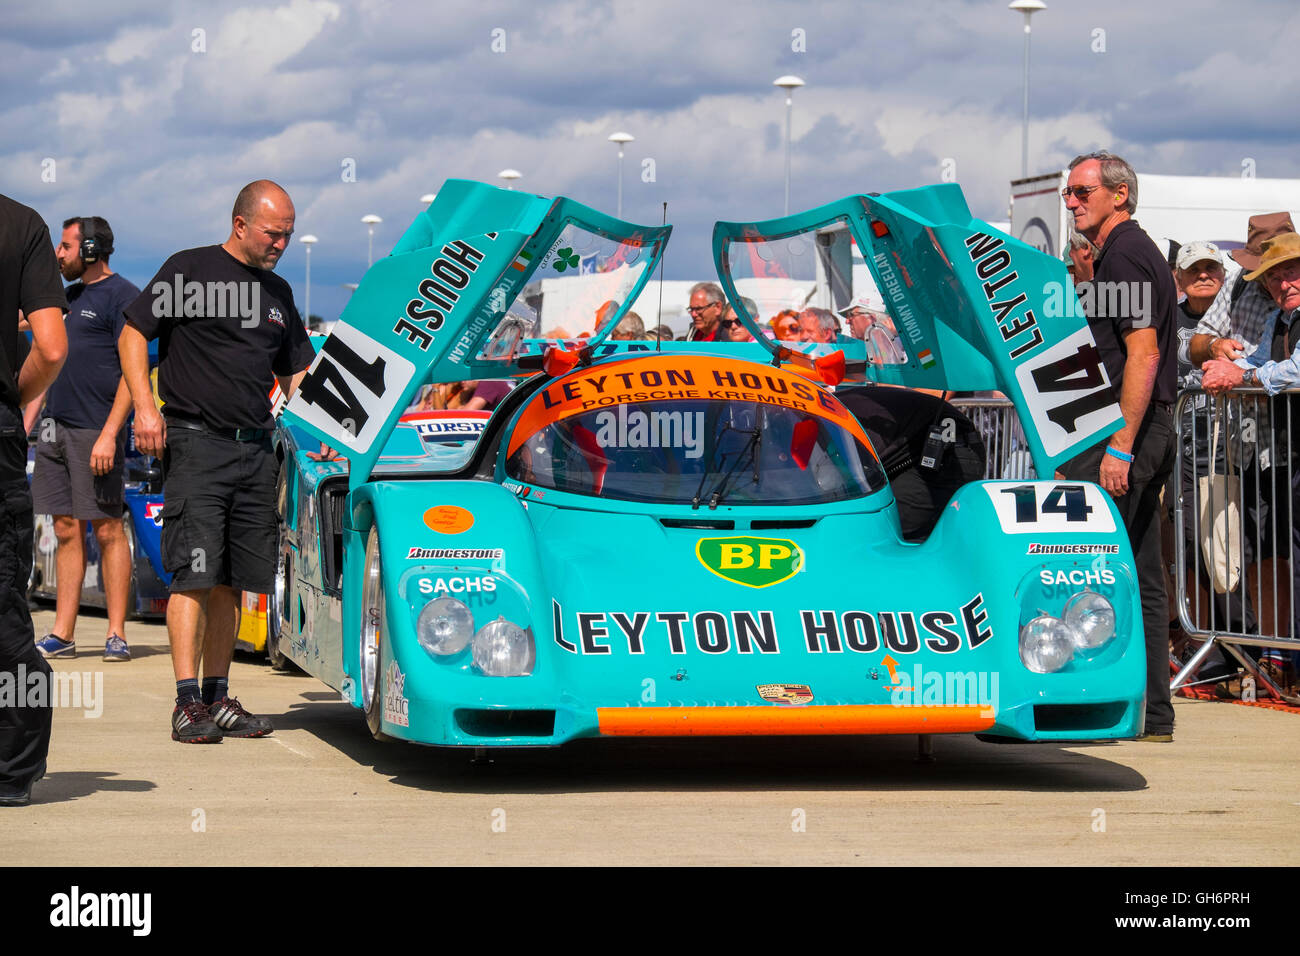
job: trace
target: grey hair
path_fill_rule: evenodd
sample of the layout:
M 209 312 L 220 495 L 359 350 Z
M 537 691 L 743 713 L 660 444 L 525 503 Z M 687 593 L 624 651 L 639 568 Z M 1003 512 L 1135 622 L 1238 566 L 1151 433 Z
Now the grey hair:
M 619 322 L 613 332 L 623 334 L 629 334 L 633 337 L 639 339 L 645 337 L 644 321 L 635 311 L 628 311 Z
M 688 299 L 694 296 L 697 291 L 702 291 L 706 294 L 708 303 L 721 302 L 725 301 L 725 296 L 720 286 L 714 282 L 702 281 L 694 284 L 690 289 L 688 293 Z
M 810 314 L 816 317 L 819 327 L 823 330 L 829 330 L 838 331 L 840 326 L 838 321 L 834 314 L 829 310 L 816 307 L 811 307 L 804 310 L 803 314 Z
M 1128 186 L 1128 198 L 1124 209 L 1130 215 L 1136 214 L 1138 195 L 1138 180 L 1134 169 L 1122 158 L 1106 150 L 1100 150 L 1077 156 L 1070 162 L 1068 169 L 1072 170 L 1081 163 L 1091 160 L 1097 160 L 1100 164 L 1099 176 L 1101 185 L 1113 191 L 1121 184 Z

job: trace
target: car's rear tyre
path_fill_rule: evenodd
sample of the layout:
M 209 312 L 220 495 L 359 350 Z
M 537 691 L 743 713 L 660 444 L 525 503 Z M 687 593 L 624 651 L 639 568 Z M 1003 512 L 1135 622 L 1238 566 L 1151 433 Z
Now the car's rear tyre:
M 359 676 L 362 704 L 368 729 L 376 740 L 384 741 L 393 739 L 382 732 L 382 716 L 384 712 L 384 680 L 383 637 L 386 630 L 386 611 L 378 533 L 376 527 L 372 526 L 368 536 L 362 586 L 362 612 L 359 654 Z

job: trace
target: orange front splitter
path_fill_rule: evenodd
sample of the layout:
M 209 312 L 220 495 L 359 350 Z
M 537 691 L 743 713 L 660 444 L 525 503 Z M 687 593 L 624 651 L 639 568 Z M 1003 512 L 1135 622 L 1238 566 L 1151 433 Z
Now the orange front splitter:
M 993 710 L 976 706 L 960 706 L 823 705 L 819 706 L 665 707 L 597 708 L 600 734 L 614 736 L 839 735 L 965 733 L 987 730 L 994 722 Z

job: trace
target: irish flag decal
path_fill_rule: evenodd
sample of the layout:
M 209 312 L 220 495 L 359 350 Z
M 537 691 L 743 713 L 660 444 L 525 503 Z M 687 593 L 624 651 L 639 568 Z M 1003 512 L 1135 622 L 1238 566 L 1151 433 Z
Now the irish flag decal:
M 531 254 L 525 251 L 521 251 L 519 255 L 512 264 L 512 268 L 518 271 L 523 272 L 527 268 L 533 257 Z
M 922 351 L 917 355 L 923 368 L 927 369 L 933 367 L 936 363 L 931 351 L 928 349 Z

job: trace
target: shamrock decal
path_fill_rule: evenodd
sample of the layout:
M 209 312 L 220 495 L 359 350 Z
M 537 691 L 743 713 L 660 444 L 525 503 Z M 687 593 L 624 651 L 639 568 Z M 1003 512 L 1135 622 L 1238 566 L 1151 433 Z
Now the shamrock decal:
M 579 263 L 579 256 L 573 252 L 572 248 L 566 247 L 558 250 L 554 266 L 555 270 L 562 273 L 568 268 L 578 269 Z

